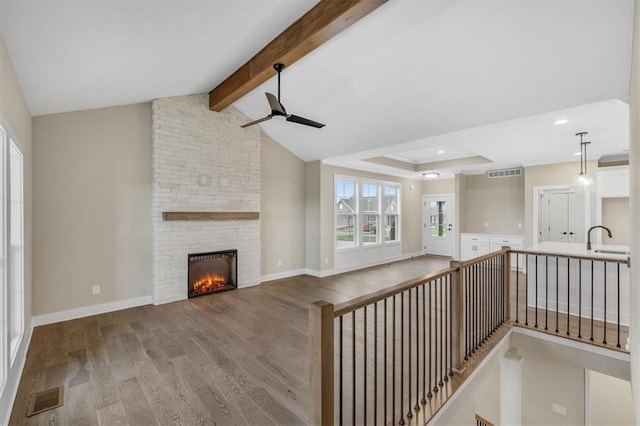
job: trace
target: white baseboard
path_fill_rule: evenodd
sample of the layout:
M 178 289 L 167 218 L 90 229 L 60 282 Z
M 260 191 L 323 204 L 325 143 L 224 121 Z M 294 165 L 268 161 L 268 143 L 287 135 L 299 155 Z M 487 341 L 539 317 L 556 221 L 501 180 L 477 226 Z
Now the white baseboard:
M 94 305 L 73 309 L 35 316 L 33 317 L 32 322 L 33 327 L 65 321 L 124 309 L 145 305 L 152 304 L 152 295 L 140 297 Z
M 317 277 L 322 278 L 334 275 L 381 265 L 404 260 L 425 255 L 420 251 L 416 252 L 408 253 L 397 256 L 394 256 L 389 258 L 364 264 L 357 264 L 320 271 L 309 269 L 305 269 L 305 274 Z
M 302 275 L 306 273 L 306 269 L 296 269 L 298 270 L 284 271 L 282 272 L 263 275 L 261 277 L 261 282 L 265 282 L 279 279 L 288 278 L 293 276 Z
M 26 362 L 26 358 L 31 339 L 34 326 L 32 322 L 21 342 L 16 355 L 15 365 L 9 369 L 7 379 L 4 390 L 0 395 L 0 425 L 8 425 L 13 406 L 14 404 L 23 370 Z

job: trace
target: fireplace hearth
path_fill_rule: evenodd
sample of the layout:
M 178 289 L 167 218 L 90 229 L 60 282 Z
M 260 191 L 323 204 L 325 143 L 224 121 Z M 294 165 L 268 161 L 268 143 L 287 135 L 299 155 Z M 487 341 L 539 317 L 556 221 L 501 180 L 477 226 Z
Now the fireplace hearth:
M 188 254 L 188 297 L 190 298 L 237 288 L 237 249 L 213 252 Z

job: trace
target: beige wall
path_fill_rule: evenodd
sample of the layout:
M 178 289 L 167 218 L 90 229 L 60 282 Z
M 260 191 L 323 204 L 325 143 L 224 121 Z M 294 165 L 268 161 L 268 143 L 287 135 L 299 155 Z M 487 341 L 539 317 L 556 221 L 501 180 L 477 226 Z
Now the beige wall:
M 304 169 L 305 173 L 304 178 L 305 190 L 304 194 L 305 198 L 305 268 L 320 272 L 321 266 L 321 245 L 320 241 L 321 231 L 321 165 L 320 161 L 305 163 Z
M 305 170 L 304 163 L 267 135 L 261 131 L 261 275 L 304 269 L 305 265 L 305 204 L 304 184 Z
M 501 367 L 498 362 L 496 365 L 487 369 L 486 376 L 479 384 L 479 390 L 476 394 L 476 413 L 482 417 L 496 425 L 500 425 L 501 423 L 500 419 L 501 379 L 500 371 Z
M 524 223 L 524 177 L 496 178 L 490 179 L 485 173 L 465 176 L 464 183 L 461 182 L 460 194 L 464 208 L 460 215 L 461 221 L 461 232 L 518 235 L 522 235 L 524 230 L 517 225 Z M 484 227 L 485 222 L 489 225 Z
M 401 213 L 402 241 L 403 253 L 412 253 L 421 251 L 422 243 L 422 224 L 421 220 L 422 192 L 422 181 L 403 178 L 322 164 L 321 171 L 320 198 L 321 202 L 320 211 L 320 228 L 322 230 L 317 241 L 315 234 L 307 234 L 306 238 L 314 246 L 318 240 L 320 244 L 320 255 L 318 259 L 311 259 L 307 255 L 308 268 L 315 269 L 312 265 L 320 264 L 320 270 L 333 269 L 333 257 L 334 245 L 333 236 L 334 206 L 333 202 L 334 192 L 334 174 L 362 177 L 391 182 L 401 183 Z M 305 193 L 307 201 L 315 201 L 315 191 L 312 197 Z M 310 188 L 308 182 L 306 182 L 307 189 L 314 190 L 318 188 Z M 307 231 L 311 225 L 307 223 Z
M 151 295 L 151 110 L 150 103 L 109 108 L 36 117 L 33 121 L 34 157 L 34 283 L 33 312 L 37 315 Z M 101 285 L 101 294 L 93 297 L 90 290 L 95 285 Z
M 537 186 L 570 185 L 572 177 L 578 174 L 580 169 L 580 164 L 578 160 L 574 162 L 537 166 L 526 167 L 524 175 L 524 224 L 525 247 L 531 245 L 533 240 L 533 188 Z M 588 161 L 588 175 L 595 179 L 595 174 L 597 165 L 597 161 Z
M 11 61 L 3 41 L 0 36 L 0 122 L 6 129 L 23 154 L 24 202 L 24 318 L 25 337 L 29 335 L 32 316 L 32 209 L 32 118 L 13 68 Z M 7 370 L 6 385 L 0 395 L 0 424 L 6 424 L 11 410 L 10 404 L 17 389 L 22 363 L 26 355 L 28 339 L 23 338 L 17 354 L 17 361 Z
M 455 180 L 452 176 L 452 178 L 442 178 L 426 180 L 422 181 L 422 195 L 428 195 L 453 194 L 455 193 Z
M 635 425 L 633 410 L 633 402 L 631 396 L 631 387 L 629 382 L 621 379 L 594 371 L 588 370 L 589 378 L 589 399 L 590 425 L 595 426 L 628 425 Z
M 531 425 L 571 425 L 584 424 L 584 390 L 584 366 L 567 355 L 566 347 L 545 344 L 537 339 L 516 334 L 512 334 L 511 343 L 523 357 L 522 372 L 522 424 Z M 567 415 L 563 416 L 553 412 L 552 407 L 553 403 L 567 408 Z
M 629 198 L 606 198 L 602 200 L 602 224 L 610 228 L 612 232 L 613 238 L 605 238 L 603 233 L 603 243 L 614 245 L 622 245 L 629 246 L 630 242 L 630 232 L 631 220 L 629 208 Z

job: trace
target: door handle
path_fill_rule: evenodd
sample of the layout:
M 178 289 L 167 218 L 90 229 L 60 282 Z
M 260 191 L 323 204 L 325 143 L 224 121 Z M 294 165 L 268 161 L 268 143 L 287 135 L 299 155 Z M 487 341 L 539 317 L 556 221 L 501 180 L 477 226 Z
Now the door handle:
M 562 232 L 562 235 L 567 235 L 567 232 Z
M 569 232 L 569 235 L 575 235 L 575 233 L 573 232 Z

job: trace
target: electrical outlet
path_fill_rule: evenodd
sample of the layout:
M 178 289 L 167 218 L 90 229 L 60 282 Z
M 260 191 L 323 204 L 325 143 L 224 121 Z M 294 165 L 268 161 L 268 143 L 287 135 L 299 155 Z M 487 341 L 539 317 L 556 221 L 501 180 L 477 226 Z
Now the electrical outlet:
M 563 406 L 557 405 L 559 404 L 552 403 L 552 411 L 563 416 L 566 416 L 567 414 L 567 408 Z
M 99 285 L 96 285 L 92 286 L 92 295 L 99 295 L 101 290 Z
M 277 266 L 282 266 L 282 261 L 283 260 L 279 259 L 277 261 Z
M 325 258 L 325 264 L 326 266 L 329 262 L 329 259 L 327 258 Z
M 488 222 L 484 222 L 484 227 L 487 228 L 488 228 L 489 224 Z
M 520 222 L 519 221 L 517 225 L 519 229 L 522 229 L 523 228 L 523 224 Z

